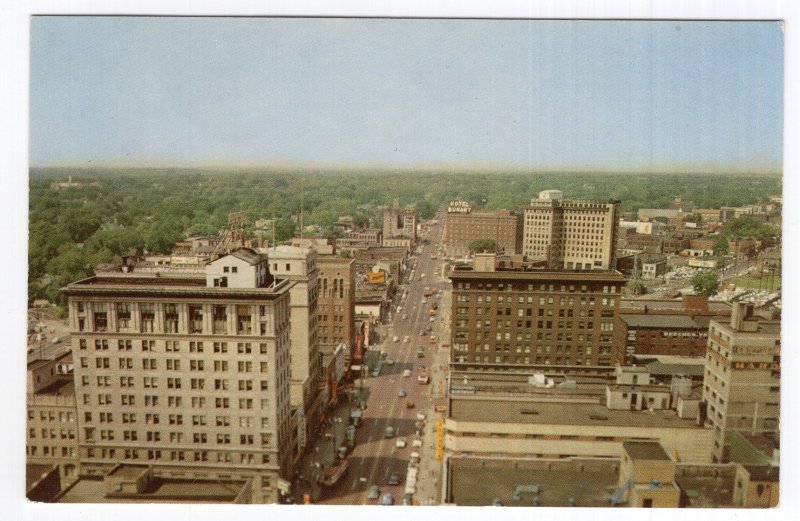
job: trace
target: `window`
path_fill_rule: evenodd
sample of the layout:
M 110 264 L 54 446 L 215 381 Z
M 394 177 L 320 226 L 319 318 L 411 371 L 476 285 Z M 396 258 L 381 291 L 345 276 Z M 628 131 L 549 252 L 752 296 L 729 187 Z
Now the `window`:
M 141 332 L 154 332 L 155 310 L 155 305 L 151 303 L 139 303 L 140 314 Z

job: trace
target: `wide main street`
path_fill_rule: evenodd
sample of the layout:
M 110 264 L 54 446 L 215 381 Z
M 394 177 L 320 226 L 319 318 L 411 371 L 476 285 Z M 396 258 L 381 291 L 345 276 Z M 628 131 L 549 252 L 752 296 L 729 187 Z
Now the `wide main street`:
M 419 454 L 415 492 L 406 498 L 416 504 L 434 504 L 439 500 L 440 463 L 436 458 L 436 418 L 443 415 L 435 412 L 434 406 L 445 404 L 444 393 L 449 349 L 441 348 L 442 344 L 449 344 L 449 287 L 447 279 L 442 278 L 442 259 L 439 253 L 442 229 L 438 223 L 432 225 L 419 237 L 414 266 L 408 275 L 406 283 L 400 286 L 389 314 L 377 328 L 380 341 L 368 349 L 383 352 L 379 375 L 374 376 L 375 363 L 362 373 L 364 380 L 356 379 L 352 403 L 343 403 L 337 408 L 330 428 L 321 434 L 317 447 L 311 449 L 303 467 L 307 477 L 316 477 L 335 461 L 335 448 L 345 444 L 346 430 L 351 410 L 358 409 L 361 401 L 365 402 L 360 424 L 356 430 L 355 447 L 348 457 L 349 469 L 335 486 L 328 488 L 313 487 L 312 501 L 323 504 L 380 504 L 382 495 L 390 493 L 395 504 L 400 504 L 405 494 L 406 480 L 412 453 Z M 380 488 L 379 499 L 367 499 L 368 491 L 373 485 Z M 421 374 L 430 376 L 426 385 L 418 379 Z M 388 484 L 394 473 L 399 484 Z M 387 428 L 393 429 L 392 437 L 387 437 Z M 434 287 L 437 294 L 425 297 Z M 400 439 L 406 443 L 404 447 L 397 446 Z

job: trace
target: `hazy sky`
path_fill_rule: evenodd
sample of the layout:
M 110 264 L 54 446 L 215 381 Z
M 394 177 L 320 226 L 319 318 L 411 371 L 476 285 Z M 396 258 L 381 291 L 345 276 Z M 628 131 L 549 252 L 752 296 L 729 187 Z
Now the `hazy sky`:
M 118 163 L 151 164 L 276 164 L 313 162 L 326 164 L 405 165 L 443 164 L 508 167 L 603 169 L 780 170 L 782 157 L 783 31 L 777 22 L 675 22 L 317 19 L 33 17 L 31 31 L 30 120 L 30 159 L 32 166 Z

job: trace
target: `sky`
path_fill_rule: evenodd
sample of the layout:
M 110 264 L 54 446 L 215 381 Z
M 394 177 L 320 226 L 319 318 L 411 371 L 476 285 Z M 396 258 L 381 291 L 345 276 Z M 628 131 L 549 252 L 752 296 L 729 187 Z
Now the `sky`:
M 780 172 L 782 167 L 783 99 L 783 30 L 778 22 L 664 21 L 577 21 L 254 18 L 34 17 L 31 22 L 30 95 L 30 166 L 143 165 L 279 165 L 302 164 L 389 166 L 451 165 L 456 167 L 658 171 Z

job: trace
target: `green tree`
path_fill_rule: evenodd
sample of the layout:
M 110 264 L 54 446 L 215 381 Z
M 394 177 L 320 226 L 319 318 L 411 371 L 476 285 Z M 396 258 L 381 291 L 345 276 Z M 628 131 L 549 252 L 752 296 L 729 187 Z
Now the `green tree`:
M 482 239 L 477 239 L 470 242 L 468 248 L 471 253 L 479 253 L 488 252 L 490 253 L 497 252 L 498 247 L 496 241 L 492 239 L 484 238 L 480 238 Z
M 724 235 L 720 235 L 715 238 L 713 245 L 713 250 L 714 254 L 718 256 L 727 255 L 729 250 L 729 243 L 727 237 Z
M 718 294 L 719 282 L 716 272 L 709 270 L 702 270 L 694 275 L 691 280 L 692 285 L 695 292 L 698 295 L 709 297 Z
M 283 218 L 277 220 L 275 226 L 275 238 L 277 242 L 284 242 L 289 240 L 293 238 L 295 231 L 296 223 L 290 218 Z

